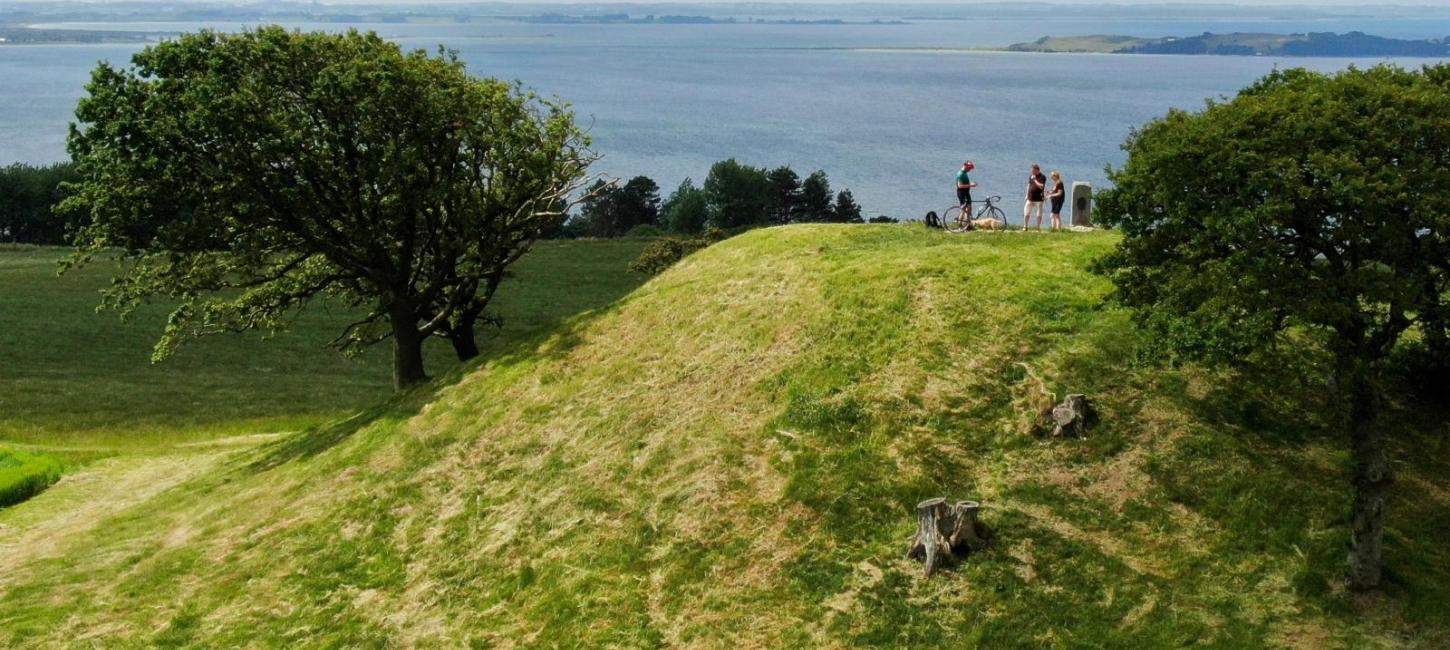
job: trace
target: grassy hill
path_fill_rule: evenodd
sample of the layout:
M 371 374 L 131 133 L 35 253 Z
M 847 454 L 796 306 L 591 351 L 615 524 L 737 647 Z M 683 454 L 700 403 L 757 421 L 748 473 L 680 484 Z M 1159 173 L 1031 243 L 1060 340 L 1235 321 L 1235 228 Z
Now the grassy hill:
M 1387 535 L 1390 588 L 1378 597 L 1349 596 L 1339 581 L 1349 497 L 1342 440 L 1323 422 L 1325 391 L 1294 379 L 1303 359 L 1282 358 L 1244 375 L 1161 369 L 1149 361 L 1124 313 L 1100 306 L 1106 286 L 1083 268 L 1116 241 L 1113 234 L 935 233 L 908 226 L 799 226 L 751 232 L 708 248 L 620 299 L 565 319 L 543 333 L 492 349 L 482 363 L 360 414 L 264 443 L 97 461 L 28 503 L 0 512 L 0 646 L 101 646 L 841 647 L 860 644 L 949 647 L 1160 646 L 1433 647 L 1450 634 L 1450 455 L 1443 406 L 1403 398 L 1389 417 L 1398 432 L 1400 481 Z M 928 580 L 903 557 L 917 500 L 934 496 L 980 499 L 995 546 Z M 1071 390 L 1096 399 L 1102 422 L 1083 440 L 1043 439 L 1030 431 L 1047 393 Z

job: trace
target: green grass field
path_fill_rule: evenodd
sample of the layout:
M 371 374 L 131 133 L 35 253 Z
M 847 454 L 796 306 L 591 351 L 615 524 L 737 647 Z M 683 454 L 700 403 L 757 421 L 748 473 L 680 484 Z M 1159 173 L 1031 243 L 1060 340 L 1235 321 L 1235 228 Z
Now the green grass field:
M 162 304 L 145 308 L 126 324 L 113 312 L 96 312 L 100 291 L 109 281 L 112 265 L 99 263 L 57 276 L 65 249 L 0 246 L 0 441 L 79 455 L 148 450 L 236 435 L 296 431 L 351 414 L 385 399 L 391 392 L 388 347 L 379 345 L 353 360 L 324 347 L 350 319 L 345 311 L 320 305 L 303 313 L 292 329 L 264 341 L 262 334 L 213 337 L 188 344 L 173 359 L 154 365 L 149 362 L 151 347 L 161 332 L 167 311 Z M 544 242 L 520 264 L 494 304 L 505 326 L 479 335 L 485 354 L 506 349 L 522 337 L 572 314 L 615 301 L 645 279 L 624 269 L 647 242 L 637 240 Z M 445 374 L 456 364 L 447 342 L 433 342 L 427 351 L 430 373 Z
M 1102 306 L 1107 284 L 1084 269 L 1117 241 L 1114 234 L 935 233 L 916 226 L 810 226 L 761 229 L 715 244 L 640 286 L 593 276 L 613 297 L 556 304 L 477 364 L 380 403 L 386 377 L 374 373 L 345 409 L 322 403 L 279 416 L 259 407 L 244 417 L 346 418 L 263 441 L 165 450 L 94 460 L 27 503 L 0 511 L 0 647 L 854 647 L 1441 647 L 1450 634 L 1450 419 L 1439 402 L 1398 394 L 1390 415 L 1399 479 L 1386 533 L 1389 587 L 1374 597 L 1349 594 L 1342 582 L 1349 490 L 1343 439 L 1324 418 L 1330 397 L 1301 357 L 1277 357 L 1239 374 L 1157 366 L 1124 313 Z M 994 546 L 928 580 L 904 557 L 917 500 L 935 496 L 981 499 Z M 529 305 L 576 286 L 550 265 L 621 267 L 626 245 L 577 241 L 532 257 L 513 298 Z M 1041 407 L 1068 390 L 1092 395 L 1102 418 L 1085 440 L 1048 439 L 1032 432 Z M 148 404 L 152 419 L 183 441 L 222 417 Z M 84 441 L 85 416 L 55 416 L 51 429 Z M 254 376 L 233 380 L 242 394 L 275 390 Z M 106 440 L 136 429 L 107 424 Z

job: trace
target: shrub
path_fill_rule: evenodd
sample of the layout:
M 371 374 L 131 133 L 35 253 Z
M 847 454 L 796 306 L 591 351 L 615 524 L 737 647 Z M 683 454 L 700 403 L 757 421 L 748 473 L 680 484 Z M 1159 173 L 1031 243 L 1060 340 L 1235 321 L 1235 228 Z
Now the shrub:
M 20 503 L 39 493 L 57 481 L 60 477 L 62 465 L 59 459 L 49 455 L 14 451 L 0 449 L 0 508 Z
M 660 238 L 647 246 L 628 266 L 629 270 L 650 275 L 659 274 L 685 257 L 718 241 L 725 239 L 727 235 L 721 229 L 711 227 L 701 237 L 688 239 L 671 237 Z

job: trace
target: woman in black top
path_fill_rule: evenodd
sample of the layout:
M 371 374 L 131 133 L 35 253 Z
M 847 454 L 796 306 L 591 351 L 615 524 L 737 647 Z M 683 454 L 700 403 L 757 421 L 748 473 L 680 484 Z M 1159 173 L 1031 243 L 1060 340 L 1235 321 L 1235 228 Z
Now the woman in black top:
M 1054 170 L 1051 174 L 1051 178 L 1053 182 L 1052 188 L 1049 196 L 1051 203 L 1051 229 L 1055 231 L 1061 229 L 1061 212 L 1065 199 L 1065 187 L 1059 171 Z

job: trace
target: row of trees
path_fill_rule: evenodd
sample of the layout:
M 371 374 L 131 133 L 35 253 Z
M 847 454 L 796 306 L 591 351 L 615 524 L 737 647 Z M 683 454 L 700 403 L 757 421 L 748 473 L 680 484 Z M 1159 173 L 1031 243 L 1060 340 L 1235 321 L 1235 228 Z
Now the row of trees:
M 61 163 L 45 166 L 33 166 L 16 163 L 0 168 L 0 242 L 59 245 L 65 243 L 68 230 L 74 229 L 78 215 L 64 215 L 55 211 L 54 207 L 63 197 L 62 183 L 77 180 L 74 163 Z
M 732 158 L 714 163 L 700 186 L 687 178 L 665 199 L 661 201 L 659 184 L 646 176 L 637 176 L 622 184 L 596 182 L 581 205 L 581 211 L 562 228 L 559 234 L 566 236 L 614 237 L 626 234 L 643 226 L 681 234 L 697 235 L 710 227 L 727 230 L 757 226 L 812 222 L 863 223 L 862 211 L 849 189 L 833 192 L 827 173 L 817 170 L 803 179 L 787 165 L 768 170 L 744 164 Z

